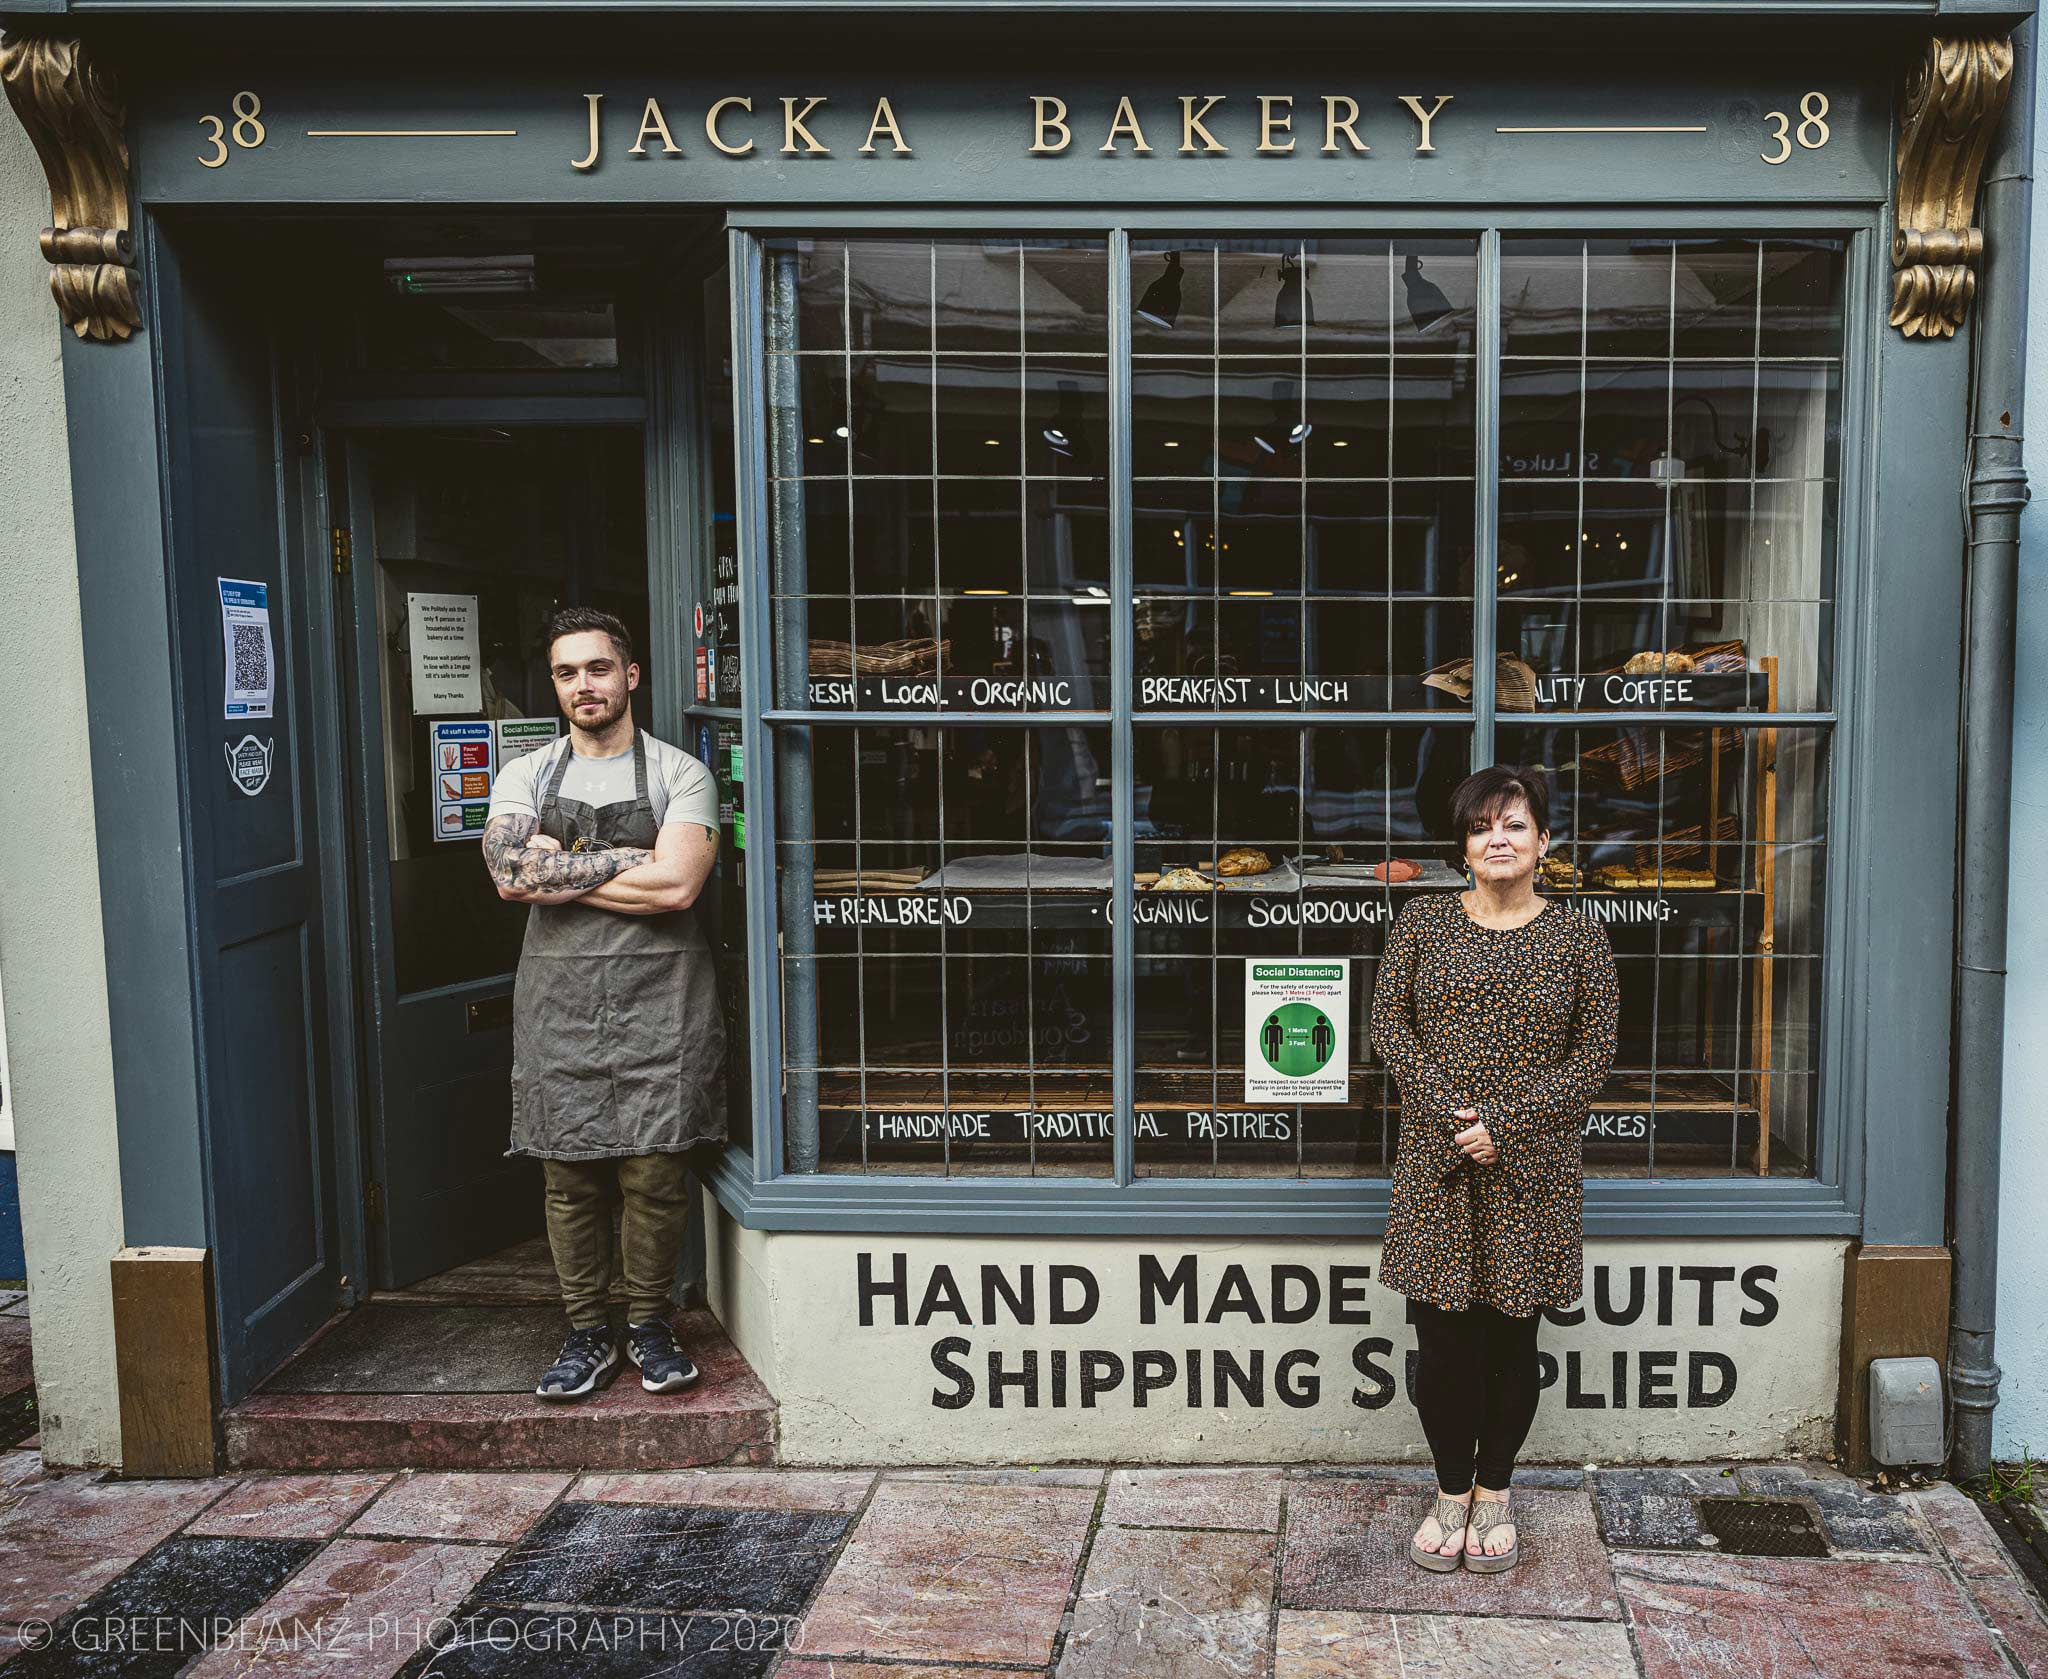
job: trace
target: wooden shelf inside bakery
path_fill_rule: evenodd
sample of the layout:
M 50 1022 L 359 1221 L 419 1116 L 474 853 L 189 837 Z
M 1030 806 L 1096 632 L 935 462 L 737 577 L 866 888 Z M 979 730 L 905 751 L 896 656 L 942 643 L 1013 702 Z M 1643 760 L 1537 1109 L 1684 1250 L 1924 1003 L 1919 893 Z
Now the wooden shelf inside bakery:
M 859 1073 L 836 1071 L 817 1074 L 819 1110 L 879 1113 L 930 1113 L 940 1109 L 999 1112 L 1108 1110 L 1113 1106 L 1111 1069 L 1107 1066 L 1040 1068 L 1035 1076 L 1026 1068 L 954 1067 L 942 1085 L 942 1069 L 936 1064 L 927 1069 L 867 1073 L 864 1089 Z M 1178 1065 L 1139 1065 L 1136 1111 L 1174 1112 L 1215 1106 L 1227 1109 L 1282 1109 L 1284 1104 L 1246 1102 L 1230 1093 L 1243 1090 L 1243 1066 L 1192 1069 Z M 1345 1113 L 1377 1098 L 1381 1075 L 1377 1068 L 1354 1068 L 1351 1077 L 1353 1106 L 1330 1105 Z

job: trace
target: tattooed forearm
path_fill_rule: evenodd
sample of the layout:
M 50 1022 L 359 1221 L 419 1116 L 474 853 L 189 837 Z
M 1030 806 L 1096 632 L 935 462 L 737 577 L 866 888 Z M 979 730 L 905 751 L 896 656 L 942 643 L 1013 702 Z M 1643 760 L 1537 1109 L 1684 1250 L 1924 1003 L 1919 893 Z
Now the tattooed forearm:
M 530 815 L 505 815 L 492 819 L 487 825 L 482 842 L 482 850 L 487 869 L 501 892 L 515 884 L 518 858 L 522 855 L 526 843 L 537 829 L 537 819 Z
M 531 815 L 497 817 L 487 826 L 483 843 L 485 862 L 502 896 L 540 901 L 577 896 L 650 859 L 652 853 L 642 848 L 623 848 L 591 852 L 573 852 L 529 846 L 538 823 Z

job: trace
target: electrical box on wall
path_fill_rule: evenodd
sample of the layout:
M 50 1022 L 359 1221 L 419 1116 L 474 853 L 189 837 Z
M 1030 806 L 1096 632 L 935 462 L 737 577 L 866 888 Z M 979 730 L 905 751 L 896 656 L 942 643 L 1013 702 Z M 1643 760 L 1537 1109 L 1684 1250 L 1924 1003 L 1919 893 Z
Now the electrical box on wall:
M 1873 1359 L 1870 1371 L 1869 1404 L 1870 1455 L 1875 1462 L 1886 1465 L 1921 1465 L 1942 1463 L 1946 1458 L 1941 1372 L 1938 1363 L 1928 1356 Z

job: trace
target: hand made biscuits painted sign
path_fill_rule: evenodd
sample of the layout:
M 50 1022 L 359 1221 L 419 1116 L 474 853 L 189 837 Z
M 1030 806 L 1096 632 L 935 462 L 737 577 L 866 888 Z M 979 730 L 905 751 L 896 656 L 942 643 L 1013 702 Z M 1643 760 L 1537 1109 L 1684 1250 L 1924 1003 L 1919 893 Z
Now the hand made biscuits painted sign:
M 1418 1462 L 1427 1455 L 1411 1399 L 1414 1339 L 1405 1300 L 1379 1283 L 1376 1241 L 1155 1241 L 1090 1238 L 889 1239 L 734 1232 L 745 1248 L 718 1261 L 711 1289 L 771 1290 L 779 1319 L 810 1327 L 758 1352 L 781 1405 L 785 1462 Z M 1584 1296 L 1546 1314 L 1539 1336 L 1542 1397 L 1527 1460 L 1574 1463 L 1797 1455 L 1826 1448 L 1833 1426 L 1843 1243 L 1832 1239 L 1629 1240 L 1589 1241 Z

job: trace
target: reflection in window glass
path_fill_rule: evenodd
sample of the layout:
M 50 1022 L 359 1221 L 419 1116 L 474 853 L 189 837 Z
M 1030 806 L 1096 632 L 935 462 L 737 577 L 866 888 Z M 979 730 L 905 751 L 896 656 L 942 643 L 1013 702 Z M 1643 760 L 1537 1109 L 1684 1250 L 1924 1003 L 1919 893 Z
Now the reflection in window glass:
M 788 1090 L 785 1124 L 791 1168 L 837 1171 L 1102 1175 L 1111 1163 L 1108 733 L 1089 729 L 819 727 L 783 730 L 778 876 L 784 931 L 783 1011 Z
M 1434 815 L 1469 769 L 1470 741 L 1464 729 L 1152 727 L 1138 729 L 1135 813 L 1140 892 L 1136 904 L 1137 1063 L 1135 1160 L 1141 1175 L 1255 1176 L 1378 1175 L 1392 1163 L 1384 1074 L 1371 1065 L 1366 1029 L 1374 965 L 1385 929 L 1409 892 L 1459 886 Z M 1341 1104 L 1280 1106 L 1246 1100 L 1245 975 L 1249 958 L 1351 958 L 1350 1098 Z
M 1526 724 L 1500 730 L 1500 757 L 1547 770 L 1554 784 L 1548 889 L 1606 926 L 1615 951 L 1622 995 L 1621 1038 L 1614 1074 L 1597 1103 L 1587 1137 L 1587 1170 L 1597 1175 L 1810 1175 L 1814 1158 L 1828 739 L 1818 729 L 1545 728 Z
M 779 704 L 839 709 L 938 706 L 991 710 L 1088 710 L 1106 706 L 1108 530 L 1107 250 L 1102 241 L 1008 240 L 782 240 L 769 245 L 771 533 Z
M 1471 240 L 1243 239 L 1141 239 L 1133 247 L 1132 455 L 1134 476 L 1138 707 L 1201 705 L 1266 709 L 1422 709 L 1447 703 L 1420 678 L 1470 655 L 1476 417 L 1473 340 L 1477 245 Z
M 1474 765 L 1475 656 L 1494 672 L 1497 761 L 1533 763 L 1554 779 L 1553 871 L 1543 884 L 1609 928 L 1622 970 L 1622 1056 L 1586 1133 L 1588 1171 L 1617 1176 L 1811 1175 L 1815 1154 L 1828 729 L 1770 719 L 1830 707 L 1841 435 L 1843 242 L 1735 237 L 1507 238 L 1501 248 L 1497 530 L 1478 529 L 1477 240 L 1302 238 L 1134 239 L 1128 296 L 1112 297 L 1103 241 L 1006 237 L 774 240 L 767 243 L 768 548 L 776 703 L 811 715 L 773 729 L 787 1170 L 1103 1177 L 1114 1160 L 1113 951 L 1129 940 L 1136 1080 L 1127 1093 L 1135 1170 L 1144 1176 L 1384 1176 L 1397 1146 L 1399 1103 L 1362 1030 L 1385 928 L 1407 893 L 1463 887 L 1447 795 Z M 1298 957 L 1351 963 L 1350 1092 L 1342 1103 L 1279 1107 L 1247 1099 L 1246 961 Z M 1127 421 L 1132 590 L 1113 592 L 1109 444 Z M 1133 925 L 1111 925 L 1112 824 L 1134 840 Z M 1129 413 L 1111 411 L 1110 310 L 1130 326 Z M 1111 786 L 1109 713 L 1135 718 L 1130 784 Z M 1132 691 L 1109 688 L 1115 614 L 1131 626 Z M 1641 722 L 1646 713 L 1747 713 L 1740 727 Z M 1491 541 L 1496 612 L 1474 614 Z M 1603 727 L 1543 720 L 1539 712 L 1615 713 Z M 834 712 L 905 714 L 855 726 Z M 1298 724 L 1231 714 L 1298 711 Z
M 1550 709 L 1552 694 L 1578 693 L 1579 709 L 1613 709 L 1600 678 L 1617 674 L 1702 674 L 1720 679 L 1722 708 L 1823 709 L 1830 705 L 1837 492 L 1839 486 L 1842 244 L 1828 241 L 1564 240 L 1512 239 L 1503 242 L 1499 590 L 1500 651 L 1520 663 L 1520 684 L 1501 683 L 1502 709 Z M 1577 689 L 1550 683 L 1532 700 L 1529 678 L 1593 676 L 1591 705 Z

